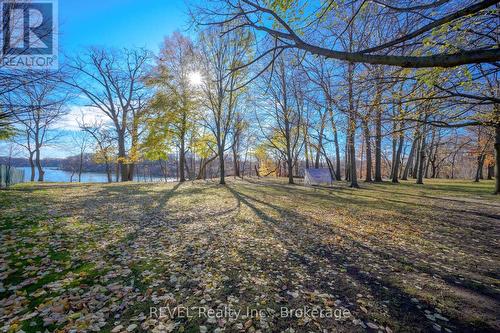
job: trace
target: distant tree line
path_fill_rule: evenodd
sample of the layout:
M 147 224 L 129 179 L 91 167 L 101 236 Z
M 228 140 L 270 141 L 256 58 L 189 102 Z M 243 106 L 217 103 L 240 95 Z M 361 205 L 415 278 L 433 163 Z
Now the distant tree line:
M 26 151 L 33 169 L 39 168 L 39 181 L 43 180 L 40 159 L 40 150 L 58 141 L 61 131 L 50 130 L 69 110 L 69 104 L 86 110 L 78 119 L 80 131 L 69 141 L 80 173 L 86 156 L 91 152 L 93 161 L 103 165 L 109 181 L 130 181 L 146 168 L 159 168 L 163 175 L 170 175 L 173 167 L 179 181 L 217 177 L 222 185 L 227 175 L 242 177 L 247 175 L 287 177 L 290 184 L 303 175 L 304 168 L 328 168 L 333 178 L 348 181 L 351 187 L 359 187 L 359 181 L 376 182 L 414 179 L 415 183 L 422 184 L 425 178 L 471 178 L 477 181 L 499 175 L 500 157 L 500 66 L 498 1 L 476 1 L 448 0 L 416 5 L 411 1 L 362 1 L 340 2 L 213 0 L 191 8 L 194 26 L 192 38 L 178 32 L 166 37 L 158 55 L 142 49 L 89 48 L 66 62 L 58 73 L 36 74 L 38 80 L 24 81 L 10 89 L 0 94 L 5 107 L 0 122 L 9 120 L 9 136 Z M 500 177 L 496 177 L 496 193 L 500 192 Z M 100 118 L 88 117 L 89 112 L 99 114 Z

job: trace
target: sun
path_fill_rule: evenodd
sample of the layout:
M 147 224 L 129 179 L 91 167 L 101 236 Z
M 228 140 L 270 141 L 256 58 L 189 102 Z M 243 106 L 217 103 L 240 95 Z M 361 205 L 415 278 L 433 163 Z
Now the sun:
M 198 86 L 202 84 L 203 80 L 203 78 L 200 72 L 195 71 L 189 73 L 188 76 L 189 83 L 193 86 Z

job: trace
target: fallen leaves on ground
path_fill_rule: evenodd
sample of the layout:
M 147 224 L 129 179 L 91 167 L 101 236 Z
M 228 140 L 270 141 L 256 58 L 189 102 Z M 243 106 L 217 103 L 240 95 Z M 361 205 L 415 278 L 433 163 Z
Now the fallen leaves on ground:
M 453 182 L 434 183 L 427 188 L 403 183 L 397 187 L 389 184 L 371 185 L 356 191 L 340 185 L 330 189 L 286 185 L 277 181 L 250 179 L 233 181 L 224 187 L 211 182 L 190 182 L 183 184 L 100 184 L 78 185 L 63 184 L 21 185 L 0 193 L 2 211 L 0 219 L 0 318 L 5 332 L 140 332 L 347 332 L 364 331 L 391 332 L 412 331 L 460 332 L 465 330 L 494 331 L 499 329 L 498 241 L 500 202 L 492 196 L 466 197 L 468 186 L 460 193 Z M 341 317 L 313 316 L 306 311 L 345 311 L 350 315 Z M 161 308 L 166 311 L 159 317 L 150 311 Z

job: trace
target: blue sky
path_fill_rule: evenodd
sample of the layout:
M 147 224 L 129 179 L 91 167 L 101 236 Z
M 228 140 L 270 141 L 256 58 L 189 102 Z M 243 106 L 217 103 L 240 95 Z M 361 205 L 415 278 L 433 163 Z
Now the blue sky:
M 59 20 L 60 32 L 59 43 L 60 51 L 69 54 L 77 52 L 79 48 L 87 46 L 135 47 L 144 47 L 156 51 L 165 36 L 176 30 L 185 30 L 188 26 L 187 9 L 184 0 L 59 0 Z
M 144 47 L 156 53 L 159 49 L 164 37 L 177 30 L 187 33 L 189 21 L 185 0 L 58 0 L 59 20 L 59 54 L 64 58 L 64 54 L 72 56 L 88 46 L 123 47 Z M 57 144 L 42 148 L 42 157 L 63 157 L 77 153 L 68 148 L 69 135 L 64 135 Z M 71 113 L 59 122 L 56 131 L 62 134 L 70 134 L 67 130 L 78 130 L 76 119 L 80 117 L 80 106 L 69 106 Z M 7 155 L 8 151 L 6 142 L 0 144 L 0 155 Z M 17 155 L 26 157 L 27 153 L 24 150 L 20 150 Z M 102 116 L 99 114 L 85 113 L 92 118 Z

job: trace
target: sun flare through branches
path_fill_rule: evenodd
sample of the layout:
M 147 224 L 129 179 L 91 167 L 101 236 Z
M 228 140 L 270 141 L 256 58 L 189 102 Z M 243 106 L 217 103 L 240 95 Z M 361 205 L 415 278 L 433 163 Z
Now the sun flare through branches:
M 190 85 L 195 86 L 200 86 L 203 82 L 203 78 L 200 72 L 196 71 L 195 71 L 188 73 L 188 78 Z

